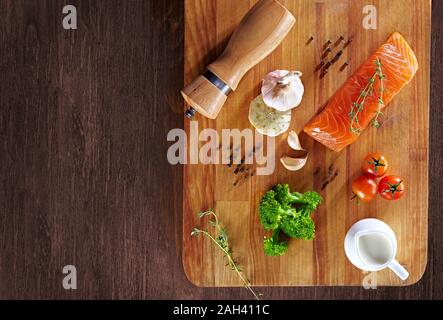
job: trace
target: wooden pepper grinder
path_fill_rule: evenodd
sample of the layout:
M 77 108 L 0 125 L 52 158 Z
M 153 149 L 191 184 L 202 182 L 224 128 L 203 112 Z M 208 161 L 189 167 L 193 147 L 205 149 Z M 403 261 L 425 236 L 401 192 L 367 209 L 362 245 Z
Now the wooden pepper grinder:
M 226 100 L 229 93 L 235 90 L 245 73 L 271 53 L 285 37 L 295 23 L 295 18 L 285 7 L 275 0 L 260 0 L 245 16 L 231 37 L 227 47 L 218 59 L 207 67 L 206 71 L 181 91 L 185 101 L 191 106 L 184 114 L 191 119 L 197 111 L 208 118 L 215 119 Z

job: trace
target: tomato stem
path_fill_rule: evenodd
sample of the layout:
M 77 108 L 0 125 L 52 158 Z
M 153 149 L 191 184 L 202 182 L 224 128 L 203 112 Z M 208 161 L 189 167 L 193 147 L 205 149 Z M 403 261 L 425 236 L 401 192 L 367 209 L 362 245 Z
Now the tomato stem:
M 369 161 L 368 164 L 373 165 L 374 165 L 374 171 L 376 175 L 378 172 L 378 167 L 382 167 L 387 166 L 381 162 L 381 157 L 378 159 L 377 159 L 373 157 L 372 158 L 373 162 Z
M 394 198 L 396 192 L 401 192 L 404 190 L 398 189 L 401 184 L 404 181 L 400 180 L 399 182 L 395 184 L 392 184 L 388 182 L 385 183 L 390 187 L 387 189 L 383 190 L 383 193 L 388 193 L 388 192 L 392 193 L 392 198 Z
M 359 203 L 360 198 L 356 195 L 358 194 L 353 193 L 353 195 L 350 200 L 351 201 L 355 201 L 355 202 L 357 206 L 360 205 L 360 201 Z

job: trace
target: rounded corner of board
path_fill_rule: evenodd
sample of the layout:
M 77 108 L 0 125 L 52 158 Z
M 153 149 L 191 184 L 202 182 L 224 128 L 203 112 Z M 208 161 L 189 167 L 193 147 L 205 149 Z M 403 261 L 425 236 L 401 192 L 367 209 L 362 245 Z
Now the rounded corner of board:
M 403 285 L 406 287 L 416 285 L 422 280 L 426 272 L 427 268 L 427 259 L 424 261 L 425 262 L 421 264 L 419 274 L 418 272 L 417 276 L 411 278 Z
M 185 259 L 183 256 L 182 261 L 182 265 L 184 273 L 188 281 L 193 285 L 197 287 L 202 288 L 207 287 L 204 283 L 203 284 L 199 278 L 194 278 L 193 273 L 188 270 L 187 263 L 186 264 Z

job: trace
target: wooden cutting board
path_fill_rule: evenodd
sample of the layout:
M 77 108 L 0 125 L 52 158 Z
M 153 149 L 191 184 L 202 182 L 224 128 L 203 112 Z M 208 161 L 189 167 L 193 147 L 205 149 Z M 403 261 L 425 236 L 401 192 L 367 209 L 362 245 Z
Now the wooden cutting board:
M 296 24 L 282 44 L 268 57 L 247 74 L 236 91 L 232 93 L 217 119 L 212 121 L 197 115 L 199 130 L 214 128 L 220 133 L 222 128 L 251 128 L 248 119 L 249 102 L 259 94 L 260 82 L 265 74 L 276 69 L 301 70 L 306 92 L 301 106 L 294 110 L 290 129 L 301 132 L 304 125 L 373 51 L 394 31 L 398 31 L 407 39 L 417 56 L 420 68 L 413 81 L 404 88 L 386 109 L 383 128 L 378 129 L 368 128 L 353 145 L 338 153 L 329 150 L 305 135 L 301 135 L 302 144 L 310 153 L 309 164 L 300 172 L 287 172 L 277 160 L 288 151 L 286 140 L 287 133 L 276 138 L 276 167 L 274 175 L 252 177 L 234 186 L 237 176 L 233 173 L 234 169 L 222 164 L 216 165 L 189 164 L 184 166 L 183 259 L 184 270 L 190 281 L 199 286 L 242 286 L 237 275 L 226 267 L 221 252 L 205 238 L 190 238 L 192 227 L 202 225 L 195 213 L 213 207 L 228 231 L 235 256 L 254 286 L 262 286 L 361 285 L 369 280 L 378 285 L 409 285 L 417 282 L 423 275 L 427 261 L 429 87 L 431 3 L 426 0 L 381 0 L 377 1 L 343 0 L 287 0 L 282 2 L 297 18 Z M 258 204 L 262 195 L 277 183 L 288 183 L 293 191 L 317 190 L 326 201 L 315 213 L 316 237 L 314 241 L 291 240 L 288 253 L 281 257 L 268 257 L 264 255 L 262 241 L 266 234 L 259 223 Z M 205 70 L 205 66 L 217 58 L 238 23 L 255 1 L 239 0 L 186 0 L 185 5 L 185 85 Z M 359 220 L 368 217 L 380 218 L 392 227 L 398 238 L 398 260 L 411 274 L 404 283 L 388 270 L 369 275 L 355 268 L 346 258 L 343 248 L 344 237 L 350 226 Z M 390 173 L 403 176 L 407 189 L 405 196 L 398 201 L 392 202 L 378 198 L 369 204 L 355 205 L 351 200 L 350 183 L 360 172 L 360 164 L 366 153 L 379 150 L 386 154 L 390 162 Z M 320 59 L 324 43 L 329 39 L 334 42 L 341 35 L 354 41 L 322 80 L 314 71 Z M 369 4 L 376 5 L 378 18 L 376 31 L 363 29 L 363 7 Z M 336 176 L 328 185 L 323 185 L 331 173 Z M 342 73 L 339 68 L 346 60 L 350 64 Z M 185 129 L 189 134 L 190 122 L 185 118 Z M 310 36 L 315 37 L 311 44 L 306 44 Z

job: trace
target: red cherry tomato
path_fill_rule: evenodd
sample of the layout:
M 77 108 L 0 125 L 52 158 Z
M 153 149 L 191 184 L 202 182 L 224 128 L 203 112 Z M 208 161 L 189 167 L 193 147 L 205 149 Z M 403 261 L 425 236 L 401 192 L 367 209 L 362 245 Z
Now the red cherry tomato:
M 403 181 L 400 177 L 392 175 L 391 175 L 384 177 L 379 183 L 378 189 L 378 193 L 385 199 L 390 200 L 396 200 L 403 196 L 405 190 Z
M 385 175 L 388 169 L 388 162 L 385 156 L 379 152 L 375 152 L 368 154 L 364 159 L 362 165 L 362 169 L 363 173 L 373 177 L 381 177 Z
M 352 190 L 356 197 L 357 197 L 363 202 L 369 202 L 374 199 L 377 193 L 377 185 L 376 181 L 372 178 L 368 176 L 364 175 L 362 175 L 353 181 L 352 186 Z

